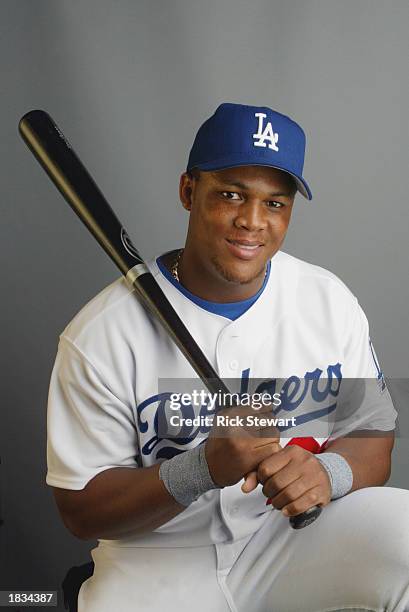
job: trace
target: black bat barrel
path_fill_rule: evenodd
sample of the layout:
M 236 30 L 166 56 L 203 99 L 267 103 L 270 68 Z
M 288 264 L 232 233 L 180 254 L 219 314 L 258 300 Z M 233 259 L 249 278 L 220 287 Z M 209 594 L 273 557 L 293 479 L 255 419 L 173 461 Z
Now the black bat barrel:
M 72 208 L 90 230 L 103 248 L 114 261 L 124 275 L 137 263 L 144 263 L 109 204 L 63 134 L 48 113 L 42 110 L 32 110 L 23 116 L 19 123 L 19 131 L 27 145 Z

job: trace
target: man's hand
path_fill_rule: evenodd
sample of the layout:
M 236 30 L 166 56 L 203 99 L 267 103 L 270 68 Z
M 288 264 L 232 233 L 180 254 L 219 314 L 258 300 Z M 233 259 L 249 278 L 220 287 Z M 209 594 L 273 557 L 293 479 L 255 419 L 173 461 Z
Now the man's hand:
M 239 406 L 217 414 L 226 415 L 233 423 L 235 416 L 244 420 L 242 425 L 233 425 L 218 427 L 213 427 L 205 446 L 205 454 L 211 476 L 216 485 L 221 487 L 233 485 L 240 481 L 245 475 L 254 470 L 275 451 L 279 450 L 280 431 L 274 427 L 246 427 L 245 420 L 247 415 L 261 414 L 267 412 L 271 413 L 271 407 L 258 410 L 248 407 Z
M 273 507 L 281 510 L 287 516 L 295 516 L 304 512 L 315 505 L 326 506 L 331 500 L 331 484 L 326 470 L 313 454 L 299 446 L 289 445 L 260 462 L 257 469 L 246 476 L 246 481 L 242 486 L 243 492 L 251 492 L 259 483 L 263 485 L 263 494 L 270 499 Z

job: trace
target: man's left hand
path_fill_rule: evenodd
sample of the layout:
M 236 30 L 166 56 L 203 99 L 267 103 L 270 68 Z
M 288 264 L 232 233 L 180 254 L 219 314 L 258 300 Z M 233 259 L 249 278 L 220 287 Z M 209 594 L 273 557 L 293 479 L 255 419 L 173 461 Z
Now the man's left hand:
M 246 481 L 242 486 L 243 492 L 249 492 L 255 488 L 258 482 L 263 485 L 263 494 L 270 499 L 273 507 L 279 509 L 287 516 L 294 516 L 304 512 L 315 505 L 325 506 L 331 501 L 331 485 L 329 477 L 325 469 L 314 454 L 297 445 L 288 445 L 261 462 L 258 466 L 257 472 L 252 472 L 246 477 Z

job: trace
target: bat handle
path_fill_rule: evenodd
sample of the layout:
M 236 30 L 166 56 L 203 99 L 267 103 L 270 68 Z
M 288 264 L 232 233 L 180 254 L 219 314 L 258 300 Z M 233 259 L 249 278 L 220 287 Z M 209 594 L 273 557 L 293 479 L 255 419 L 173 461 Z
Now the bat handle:
M 313 506 L 306 511 L 297 515 L 293 516 L 289 518 L 290 525 L 295 529 L 300 529 L 305 527 L 311 524 L 318 518 L 322 511 L 322 507 L 318 505 Z M 271 499 L 268 499 L 266 504 L 271 504 Z
M 295 529 L 300 529 L 305 527 L 309 525 L 315 521 L 320 515 L 322 511 L 322 507 L 318 505 L 312 507 L 306 511 L 300 514 L 289 518 L 290 525 Z

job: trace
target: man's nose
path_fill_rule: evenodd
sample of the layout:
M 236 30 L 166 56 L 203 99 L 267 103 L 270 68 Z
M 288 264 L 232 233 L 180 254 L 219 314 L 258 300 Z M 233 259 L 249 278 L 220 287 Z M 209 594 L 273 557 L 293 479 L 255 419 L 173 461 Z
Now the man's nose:
M 254 199 L 245 202 L 240 205 L 235 222 L 236 227 L 244 228 L 250 231 L 254 231 L 266 228 L 266 220 L 264 208 L 261 201 Z

